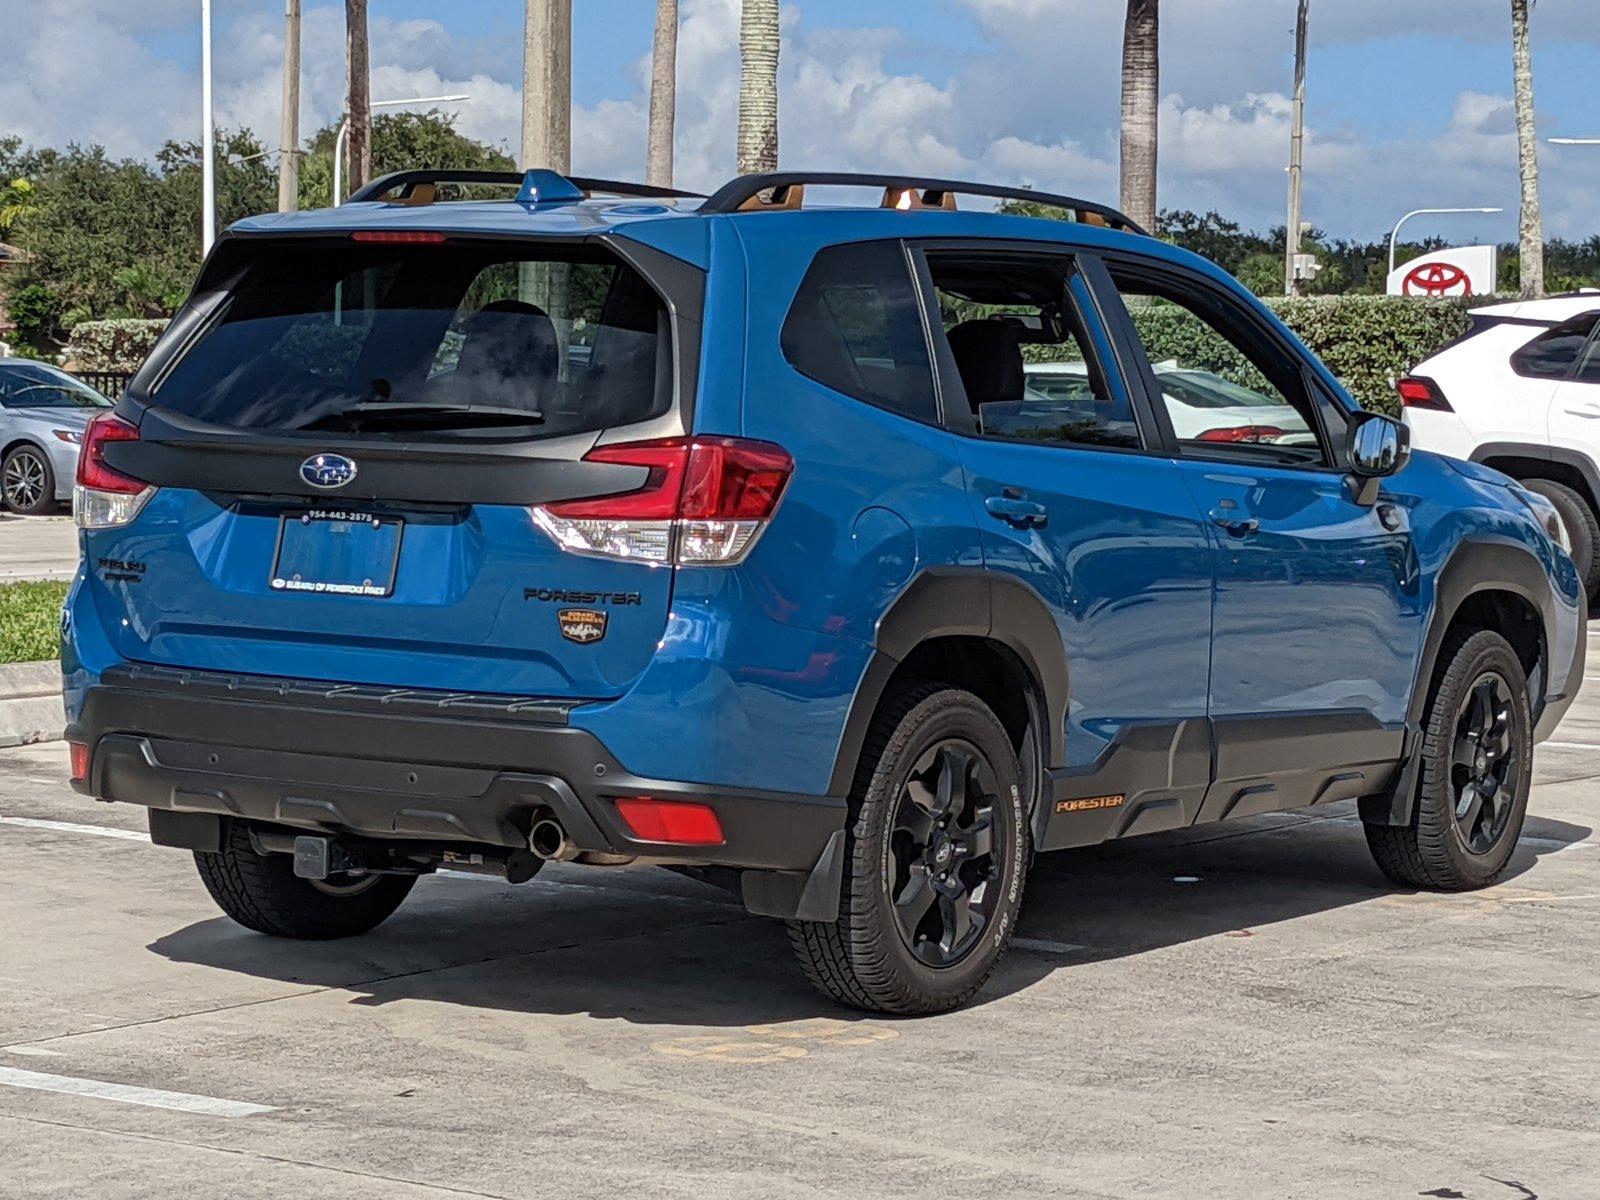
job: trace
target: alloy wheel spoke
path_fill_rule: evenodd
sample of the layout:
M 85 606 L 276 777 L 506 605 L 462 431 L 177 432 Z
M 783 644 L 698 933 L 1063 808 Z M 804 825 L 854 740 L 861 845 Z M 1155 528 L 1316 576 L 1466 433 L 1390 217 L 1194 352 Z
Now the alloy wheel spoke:
M 964 806 L 967 793 L 967 782 L 972 764 L 972 757 L 967 752 L 953 746 L 945 746 L 940 750 L 936 798 L 936 811 L 944 816 L 957 816 Z
M 1456 807 L 1457 821 L 1470 840 L 1480 818 L 1485 802 L 1485 797 L 1477 779 L 1472 779 L 1463 789 Z
M 907 936 L 913 935 L 937 897 L 927 868 L 922 863 L 913 863 L 910 868 L 908 880 L 894 900 L 896 916 Z
M 985 805 L 978 808 L 972 825 L 955 831 L 955 840 L 965 859 L 972 860 L 983 858 L 993 853 L 993 806 Z
M 972 916 L 970 906 L 970 894 L 957 878 L 952 877 L 936 885 L 940 916 L 943 929 L 939 947 L 946 956 L 952 956 L 964 945 L 972 929 Z

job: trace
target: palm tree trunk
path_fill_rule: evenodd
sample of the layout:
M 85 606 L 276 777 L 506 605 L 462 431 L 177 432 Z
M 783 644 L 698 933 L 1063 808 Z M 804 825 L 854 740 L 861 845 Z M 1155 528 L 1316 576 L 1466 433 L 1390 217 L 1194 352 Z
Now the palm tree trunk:
M 1520 284 L 1523 298 L 1535 298 L 1544 294 L 1544 258 L 1539 191 L 1539 175 L 1529 28 L 1530 0 L 1512 0 L 1514 92 L 1521 187 L 1520 243 Z
M 675 120 L 676 61 L 678 30 L 678 0 L 658 0 L 652 59 L 652 76 L 650 98 L 646 180 L 650 185 L 672 187 Z
M 372 167 L 371 154 L 370 63 L 368 37 L 367 0 L 346 0 L 347 48 L 347 115 L 349 122 L 348 148 L 349 162 L 349 189 L 353 192 L 370 180 Z
M 740 41 L 741 71 L 737 152 L 737 169 L 741 175 L 776 171 L 778 160 L 778 66 L 780 45 L 779 22 L 779 0 L 743 0 Z
M 1121 177 L 1120 200 L 1122 210 L 1133 220 L 1148 230 L 1155 230 L 1157 211 L 1157 153 L 1159 86 L 1158 0 L 1128 0 L 1124 33 L 1122 71 Z
M 571 169 L 571 0 L 526 0 L 521 162 L 523 168 L 546 168 L 565 174 Z

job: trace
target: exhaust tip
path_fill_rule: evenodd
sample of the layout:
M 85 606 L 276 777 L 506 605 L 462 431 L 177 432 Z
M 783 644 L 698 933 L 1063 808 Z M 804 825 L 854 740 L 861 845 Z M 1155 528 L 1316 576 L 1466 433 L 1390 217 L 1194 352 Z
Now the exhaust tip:
M 547 861 L 566 861 L 576 856 L 576 852 L 560 823 L 552 818 L 544 818 L 534 824 L 529 836 L 529 848 L 539 859 Z

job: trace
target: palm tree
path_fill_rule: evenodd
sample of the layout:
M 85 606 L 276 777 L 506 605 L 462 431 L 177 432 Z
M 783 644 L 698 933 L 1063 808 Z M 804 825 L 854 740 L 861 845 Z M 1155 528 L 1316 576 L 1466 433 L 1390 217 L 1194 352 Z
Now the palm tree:
M 1158 0 L 1127 0 L 1122 62 L 1121 171 L 1120 201 L 1122 210 L 1139 225 L 1152 230 L 1156 227 L 1157 205 L 1157 147 L 1159 95 Z
M 776 171 L 778 159 L 778 100 L 777 79 L 780 43 L 779 22 L 779 0 L 743 0 L 740 39 L 741 72 L 737 150 L 737 169 L 741 175 Z
M 675 118 L 676 62 L 678 30 L 678 0 L 658 0 L 652 60 L 646 180 L 649 184 L 664 187 L 672 186 Z
M 1519 261 L 1521 294 L 1526 298 L 1540 297 L 1544 292 L 1544 258 L 1539 191 L 1539 176 L 1529 29 L 1529 15 L 1533 0 L 1512 0 L 1514 97 L 1519 153 L 1519 169 L 1521 185 L 1520 245 Z
M 347 92 L 346 115 L 349 122 L 348 148 L 349 162 L 349 189 L 353 191 L 363 186 L 371 176 L 370 60 L 368 42 L 367 0 L 346 0 L 347 64 Z

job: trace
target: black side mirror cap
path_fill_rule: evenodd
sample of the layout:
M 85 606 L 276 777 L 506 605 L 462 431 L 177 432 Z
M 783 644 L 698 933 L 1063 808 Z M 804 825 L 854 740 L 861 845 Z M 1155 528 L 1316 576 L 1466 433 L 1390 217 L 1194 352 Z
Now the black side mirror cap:
M 1367 506 L 1376 501 L 1379 480 L 1394 475 L 1404 467 L 1410 456 L 1410 430 L 1404 424 L 1385 415 L 1371 412 L 1360 412 L 1351 416 L 1348 427 L 1347 458 L 1356 501 Z

